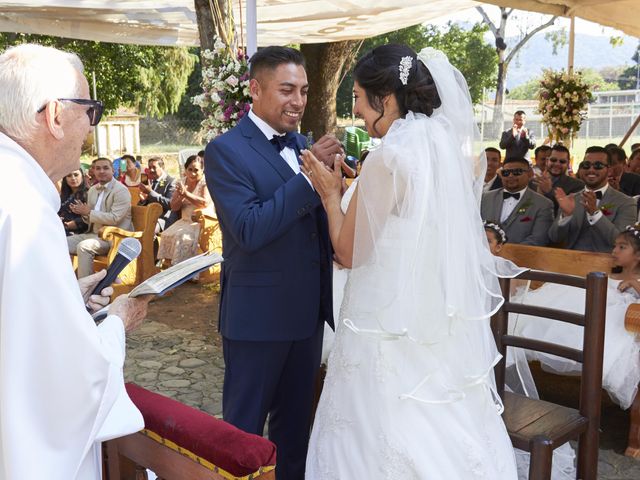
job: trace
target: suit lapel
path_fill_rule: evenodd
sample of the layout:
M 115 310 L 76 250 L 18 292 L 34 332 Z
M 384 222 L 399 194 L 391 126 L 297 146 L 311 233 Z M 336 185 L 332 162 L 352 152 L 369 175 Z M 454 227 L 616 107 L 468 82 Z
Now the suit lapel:
M 493 218 L 488 219 L 496 222 L 500 222 L 502 211 L 503 204 L 503 200 L 502 195 L 503 189 L 499 189 L 495 191 L 496 193 L 493 200 L 492 210 Z
M 295 174 L 291 168 L 287 163 L 276 151 L 272 144 L 268 141 L 264 135 L 248 116 L 244 116 L 239 124 L 244 136 L 249 139 L 249 145 L 265 160 L 272 166 L 285 181 L 293 177 Z

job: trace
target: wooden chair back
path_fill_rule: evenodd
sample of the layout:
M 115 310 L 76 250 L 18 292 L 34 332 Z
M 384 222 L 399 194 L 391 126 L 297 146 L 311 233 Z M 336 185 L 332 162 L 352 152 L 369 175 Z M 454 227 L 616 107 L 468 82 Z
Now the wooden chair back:
M 199 223 L 200 227 L 199 238 L 199 245 L 200 253 L 212 251 L 222 254 L 222 233 L 217 218 L 205 210 L 197 210 L 193 216 L 194 220 Z M 199 275 L 199 281 L 203 283 L 211 283 L 219 281 L 220 271 L 220 264 L 217 264 Z
M 140 200 L 140 191 L 139 187 L 135 186 L 135 187 L 130 186 L 126 186 L 131 196 L 131 203 L 132 207 L 137 206 Z
M 114 291 L 114 297 L 130 291 L 137 285 L 153 275 L 157 272 L 156 262 L 154 252 L 154 246 L 155 230 L 158 219 L 163 213 L 162 206 L 157 203 L 152 203 L 146 206 L 131 206 L 132 222 L 135 230 L 131 232 L 115 227 L 105 227 L 101 236 L 112 244 L 110 250 L 106 256 L 95 257 L 94 266 L 96 270 L 107 267 L 115 258 L 120 242 L 125 238 L 129 237 L 136 238 L 141 242 L 142 250 L 138 258 L 126 267 L 119 276 L 122 283 L 113 285 Z
M 519 266 L 544 271 L 571 275 L 584 276 L 595 271 L 610 272 L 612 264 L 611 255 L 607 253 L 602 253 L 543 247 L 506 243 L 499 255 L 510 260 Z
M 500 283 L 505 302 L 492 319 L 491 324 L 498 349 L 504 357 L 495 368 L 497 389 L 505 404 L 504 418 L 514 447 L 532 452 L 530 473 L 538 471 L 536 478 L 547 478 L 551 468 L 551 451 L 572 438 L 578 438 L 578 479 L 595 480 L 597 473 L 601 393 L 602 385 L 602 363 L 604 344 L 604 330 L 606 309 L 607 275 L 599 272 L 588 273 L 587 278 L 563 274 L 530 270 L 515 278 L 533 281 L 548 282 L 586 289 L 584 315 L 550 308 L 510 302 L 510 279 L 501 279 Z M 579 411 L 507 392 L 504 390 L 507 347 L 517 347 L 555 355 L 582 363 L 582 369 Z M 579 350 L 548 342 L 509 334 L 508 322 L 510 313 L 523 314 L 565 322 L 584 327 L 583 349 Z M 538 466 L 535 453 L 540 450 L 547 465 Z

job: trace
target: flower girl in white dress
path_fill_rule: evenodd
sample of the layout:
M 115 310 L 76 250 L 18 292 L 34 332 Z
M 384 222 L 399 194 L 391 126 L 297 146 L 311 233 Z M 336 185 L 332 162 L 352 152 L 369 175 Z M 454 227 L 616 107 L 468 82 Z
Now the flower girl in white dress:
M 494 390 L 493 367 L 499 359 L 488 320 L 502 303 L 496 273 L 496 262 L 488 250 L 478 206 L 486 165 L 474 156 L 476 127 L 466 81 L 441 52 L 425 48 L 419 55 L 406 46 L 384 45 L 366 54 L 354 69 L 355 113 L 364 119 L 369 135 L 382 138 L 381 146 L 369 154 L 346 214 L 340 211 L 340 158 L 332 174 L 307 151 L 302 154 L 305 172 L 320 195 L 328 216 L 330 233 L 337 260 L 350 270 L 324 387 L 314 423 L 307 460 L 306 478 L 312 480 L 384 479 L 515 480 L 517 476 L 513 449 L 500 415 L 501 404 Z

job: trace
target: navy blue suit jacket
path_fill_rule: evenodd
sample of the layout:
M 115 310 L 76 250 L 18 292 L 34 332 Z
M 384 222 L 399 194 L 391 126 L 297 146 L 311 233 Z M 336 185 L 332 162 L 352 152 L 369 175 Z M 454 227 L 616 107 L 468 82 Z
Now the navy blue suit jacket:
M 288 341 L 309 338 L 317 331 L 318 321 L 327 321 L 333 328 L 331 262 L 332 257 L 326 216 L 319 198 L 303 175 L 295 173 L 249 117 L 245 116 L 237 126 L 208 144 L 205 155 L 205 173 L 207 184 L 214 202 L 223 237 L 223 261 L 221 277 L 220 331 L 227 339 L 250 341 Z M 298 150 L 304 148 L 305 137 L 297 134 Z

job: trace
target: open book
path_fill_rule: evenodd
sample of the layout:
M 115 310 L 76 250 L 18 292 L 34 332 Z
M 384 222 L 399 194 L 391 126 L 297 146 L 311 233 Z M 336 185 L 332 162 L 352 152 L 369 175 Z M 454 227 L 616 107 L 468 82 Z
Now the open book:
M 127 296 L 134 298 L 138 296 L 150 294 L 153 295 L 161 295 L 177 287 L 198 274 L 214 265 L 223 261 L 223 257 L 219 254 L 214 252 L 207 252 L 190 258 L 183 261 L 164 270 L 149 278 L 134 288 Z M 107 316 L 108 306 L 91 315 L 97 323 Z

